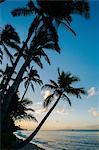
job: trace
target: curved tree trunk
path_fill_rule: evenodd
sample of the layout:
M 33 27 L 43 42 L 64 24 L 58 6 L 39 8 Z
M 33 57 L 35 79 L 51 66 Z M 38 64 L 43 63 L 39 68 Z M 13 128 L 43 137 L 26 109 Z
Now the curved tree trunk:
M 16 59 L 14 64 L 13 65 L 11 72 L 10 72 L 5 84 L 3 91 L 4 93 L 10 80 L 12 75 L 13 75 L 15 69 L 22 55 L 24 50 L 28 43 L 31 37 L 32 36 L 28 37 L 27 38 L 22 47 L 21 50 L 20 50 L 18 55 Z
M 14 82 L 6 94 L 4 98 L 4 101 L 2 107 L 2 113 L 3 111 L 2 115 L 2 119 L 5 120 L 4 117 L 5 119 L 5 115 L 6 115 L 10 104 L 13 96 L 14 94 L 17 90 L 22 80 L 22 77 L 25 71 L 27 66 L 29 65 L 30 61 L 30 57 L 28 57 L 28 58 L 24 63 L 21 68 Z
M 25 48 L 26 46 L 27 48 L 27 45 L 34 31 L 35 30 L 31 30 L 31 33 L 29 30 L 28 36 L 26 40 L 23 44 L 22 48 L 21 48 L 17 57 L 14 63 L 11 71 L 5 84 L 4 91 L 5 92 L 7 86 L 11 78 L 11 76 L 12 76 L 19 61 L 22 55 Z M 35 24 L 34 19 L 31 24 L 30 28 L 32 28 L 33 24 L 34 22 Z M 40 16 L 38 17 L 38 21 L 39 23 Z
M 45 116 L 39 124 L 38 126 L 34 131 L 27 139 L 22 142 L 21 141 L 19 145 L 16 145 L 15 149 L 16 147 L 16 149 L 21 148 L 28 144 L 34 137 L 38 132 L 46 120 L 54 109 L 58 103 L 61 97 L 61 95 L 60 95 L 54 104 Z
M 21 102 L 23 100 L 27 91 L 29 87 L 29 83 L 27 86 L 21 99 Z

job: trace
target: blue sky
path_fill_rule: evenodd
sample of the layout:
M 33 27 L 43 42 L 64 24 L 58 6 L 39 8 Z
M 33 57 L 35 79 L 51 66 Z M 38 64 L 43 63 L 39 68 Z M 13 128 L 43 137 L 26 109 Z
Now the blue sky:
M 96 128 L 99 123 L 98 116 L 99 118 L 99 21 L 98 23 L 99 17 L 99 12 L 98 14 L 99 6 L 99 1 L 95 1 L 94 0 L 90 1 L 90 16 L 91 16 L 89 20 L 87 20 L 82 17 L 78 16 L 74 16 L 73 18 L 72 27 L 75 31 L 77 34 L 76 38 L 75 36 L 63 26 L 61 25 L 58 30 L 59 38 L 59 42 L 61 49 L 61 53 L 60 55 L 52 51 L 47 51 L 48 54 L 52 64 L 50 67 L 43 59 L 44 65 L 44 69 L 42 70 L 38 67 L 35 65 L 44 83 L 48 83 L 49 79 L 51 79 L 55 80 L 57 77 L 57 70 L 58 66 L 61 70 L 67 71 L 69 71 L 73 74 L 78 76 L 81 80 L 78 84 L 78 86 L 85 87 L 88 92 L 88 96 L 83 96 L 81 100 L 77 100 L 76 98 L 72 97 L 71 96 L 72 104 L 72 108 L 70 108 L 68 104 L 61 101 L 56 109 L 50 117 L 46 122 L 44 129 L 53 129 L 58 128 L 56 129 L 69 128 Z M 26 1 L 23 1 L 19 2 L 19 0 L 15 1 L 10 0 L 6 0 L 4 3 L 0 4 L 0 9 L 1 13 L 0 14 L 0 27 L 2 27 L 6 24 L 11 24 L 14 26 L 21 37 L 22 41 L 24 41 L 26 37 L 27 33 L 27 29 L 28 29 L 31 22 L 32 22 L 33 16 L 23 17 L 15 17 L 17 18 L 12 17 L 10 12 L 15 8 L 20 6 L 24 6 Z M 28 92 L 27 93 L 27 97 L 33 100 L 34 105 L 32 106 L 37 109 L 37 113 L 36 111 L 35 116 L 37 116 L 38 122 L 44 116 L 45 112 L 42 112 L 41 108 L 42 106 L 41 105 L 43 101 L 43 97 L 45 93 L 44 92 L 42 97 L 41 91 L 39 86 L 35 86 L 35 93 L 32 92 L 30 88 Z M 28 121 L 27 123 L 21 122 L 21 126 L 25 126 L 26 128 L 28 125 Z M 33 128 L 35 126 L 33 122 L 30 123 L 30 128 Z M 21 85 L 20 89 L 23 93 L 24 91 L 23 89 Z M 52 127 L 51 123 L 53 121 L 54 125 Z M 21 61 L 20 64 L 22 63 Z M 63 123 L 64 125 L 61 124 Z

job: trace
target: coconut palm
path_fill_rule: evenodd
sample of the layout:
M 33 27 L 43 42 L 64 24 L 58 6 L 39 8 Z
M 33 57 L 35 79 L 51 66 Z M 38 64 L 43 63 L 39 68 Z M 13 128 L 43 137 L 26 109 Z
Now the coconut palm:
M 34 111 L 34 109 L 30 108 L 30 107 L 32 103 L 33 102 L 28 99 L 21 99 L 21 101 L 17 93 L 16 94 L 15 93 L 13 97 L 14 101 L 10 104 L 8 116 L 10 116 L 7 118 L 12 118 L 15 123 L 16 120 L 20 120 L 24 119 L 27 120 L 25 119 L 33 120 L 37 122 L 36 118 L 32 115 L 34 114 L 32 114 L 27 112 L 32 112 L 33 113 Z
M 20 70 L 15 82 L 13 84 L 11 88 L 13 88 L 14 92 L 15 92 L 15 89 L 17 90 L 18 87 L 21 80 L 24 71 L 25 71 L 25 68 L 28 66 L 28 63 L 30 63 L 30 59 L 31 59 L 31 51 L 29 51 L 29 55 L 28 58 L 23 65 Z M 51 15 L 48 15 L 48 17 L 45 17 L 46 15 L 44 16 L 44 13 L 39 13 L 40 11 L 38 11 L 38 8 L 34 7 L 34 3 L 31 0 L 27 7 L 31 8 L 31 10 L 33 10 L 33 7 L 35 11 L 35 13 L 37 11 L 38 14 L 37 18 L 38 18 L 41 20 L 43 18 L 43 22 L 45 26 L 45 22 L 44 21 L 46 20 L 46 26 L 48 28 L 48 26 L 51 26 L 52 25 L 52 19 L 50 19 L 51 18 Z M 38 39 L 42 39 L 42 42 L 44 46 L 44 43 L 46 41 L 46 39 L 48 39 L 48 35 L 47 38 L 45 37 L 45 39 L 43 39 L 42 34 L 38 34 L 38 35 L 41 35 L 39 37 L 41 37 L 41 38 L 39 38 L 36 35 L 35 38 L 33 38 L 33 40 L 31 41 L 31 44 L 30 44 L 30 50 L 32 49 L 34 52 L 32 52 L 32 56 L 35 55 L 35 50 L 33 50 L 33 49 L 36 49 L 37 50 L 37 46 L 39 47 L 40 44 L 41 44 L 40 42 L 41 42 L 41 40 L 40 40 L 40 42 L 39 41 Z M 88 2 L 85 3 L 85 2 L 81 1 L 81 3 L 79 5 L 81 4 L 81 8 L 84 7 L 85 10 L 85 12 L 89 12 L 89 10 L 87 6 L 90 6 L 88 5 Z M 72 7 L 70 6 L 71 5 L 71 3 L 69 3 L 67 8 L 70 7 L 71 10 L 73 10 L 74 8 L 75 12 L 76 12 L 76 7 L 77 7 L 78 10 L 78 7 L 77 7 L 78 5 L 76 6 L 77 3 L 73 3 L 73 0 L 72 3 L 73 3 L 72 5 Z M 23 13 L 24 14 L 25 12 L 24 11 L 25 11 L 25 8 L 21 9 L 21 13 L 19 12 L 20 10 L 17 9 L 17 10 L 15 10 L 16 11 L 16 14 L 18 12 L 19 15 Z M 33 28 L 32 28 L 32 23 L 29 31 L 31 30 L 32 31 L 33 30 L 34 31 L 35 28 L 34 28 L 34 24 L 33 24 Z M 8 95 L 7 96 L 9 100 L 8 100 L 8 104 L 9 104 L 9 101 L 11 101 L 11 98 L 12 96 L 10 95 L 10 99 Z M 26 10 L 26 14 L 28 14 L 29 11 L 29 9 L 26 8 L 27 10 Z M 54 28 L 50 28 L 49 30 L 51 29 L 51 31 L 55 33 L 54 31 L 56 30 L 52 30 L 52 29 L 54 29 Z M 56 45 L 59 45 L 57 44 L 57 41 L 56 42 L 54 41 L 55 42 L 55 47 L 56 47 Z M 33 32 L 29 32 L 29 35 L 31 35 Z M 72 14 L 72 11 L 69 12 L 70 15 Z M 14 11 L 12 12 L 13 15 L 16 16 L 14 15 Z M 44 35 L 44 30 L 43 30 L 43 35 Z M 35 33 L 40 33 L 35 31 Z M 43 28 L 40 25 L 41 29 Z M 39 25 L 39 23 L 37 23 L 37 25 Z M 80 6 L 79 6 L 79 9 L 80 9 Z M 40 18 L 40 15 L 42 18 Z M 46 30 L 45 30 L 45 33 L 46 33 Z M 72 7 L 74 7 L 73 9 Z M 86 11 L 88 9 L 88 11 Z M 56 40 L 55 38 L 54 40 Z M 8 107 L 8 105 L 6 105 Z M 39 21 L 36 21 L 39 22 Z M 39 43 L 39 46 L 38 43 Z M 49 2 L 47 1 L 47 2 Z M 84 3 L 82 4 L 82 3 Z M 85 4 L 87 4 L 85 5 Z M 43 14 L 41 15 L 41 14 Z M 46 18 L 48 18 L 46 19 Z M 47 41 L 47 42 L 49 42 Z M 62 5 L 63 5 L 63 4 Z M 66 5 L 66 4 L 65 4 Z M 74 5 L 73 5 L 74 4 Z M 54 6 L 55 6 L 55 5 Z M 86 6 L 87 5 L 87 6 Z M 36 8 L 36 9 L 35 9 Z M 54 10 L 53 10 L 54 11 Z M 83 12 L 83 11 L 82 11 Z M 59 13 L 58 13 L 59 14 Z M 83 14 L 83 13 L 82 13 Z M 87 14 L 87 13 L 86 13 Z M 50 18 L 49 17 L 50 17 Z M 63 18 L 64 19 L 64 18 Z M 37 20 L 38 20 L 38 19 Z M 35 23 L 36 24 L 36 23 Z M 37 27 L 36 27 L 37 28 Z M 57 33 L 57 32 L 56 32 Z M 58 38 L 57 39 L 58 39 Z M 26 42 L 25 42 L 26 43 Z M 48 44 L 48 43 L 47 43 Z M 50 43 L 51 44 L 51 43 Z M 37 44 L 37 45 L 36 44 Z M 22 49 L 23 50 L 23 49 Z M 37 52 L 37 51 L 36 52 Z
M 0 69 L 0 75 L 1 81 L 0 86 L 0 90 L 4 90 L 6 82 L 7 79 L 9 75 L 11 70 L 12 70 L 12 67 L 8 66 L 8 65 L 7 63 L 5 70 Z M 11 80 L 14 80 L 14 78 L 11 78 Z M 15 74 L 17 73 L 15 72 L 14 72 Z M 8 86 L 9 86 L 9 85 L 8 84 Z M 0 94 L 1 94 L 1 93 L 0 92 Z
M 38 132 L 46 120 L 52 112 L 58 103 L 61 99 L 66 100 L 69 104 L 71 107 L 71 102 L 69 97 L 67 96 L 69 95 L 73 95 L 77 97 L 77 98 L 81 98 L 81 94 L 86 94 L 86 90 L 85 92 L 84 88 L 75 88 L 73 85 L 73 83 L 80 81 L 80 79 L 78 77 L 74 76 L 70 73 L 66 72 L 66 74 L 64 71 L 60 72 L 58 68 L 58 77 L 57 82 L 56 82 L 52 80 L 50 80 L 50 84 L 46 84 L 41 88 L 44 89 L 50 89 L 52 93 L 46 98 L 45 97 L 44 103 L 44 107 L 48 107 L 51 102 L 54 101 L 54 104 L 53 105 L 42 120 L 38 126 L 30 136 L 24 141 L 18 145 L 18 149 L 19 148 L 24 146 L 31 141 Z
M 40 80 L 40 76 L 38 74 L 37 70 L 33 69 L 33 65 L 30 70 L 29 72 L 27 69 L 27 74 L 24 78 L 23 76 L 23 80 L 25 80 L 24 86 L 25 84 L 25 90 L 21 100 L 23 100 L 29 87 L 29 85 L 30 85 L 34 93 L 34 87 L 33 83 L 38 83 L 40 86 L 42 84 L 42 80 Z
M 9 56 L 11 62 L 13 63 L 13 56 L 9 51 L 8 47 L 16 49 L 18 52 L 20 49 L 20 45 L 19 47 L 20 41 L 20 39 L 18 34 L 12 26 L 7 24 L 8 25 L 5 25 L 4 29 L 1 30 L 0 35 L 0 46 L 4 47 L 3 48 L 2 53 L 3 51 L 4 49 L 4 51 L 7 55 L 8 56 Z
M 4 51 L 6 55 L 7 53 L 8 58 L 9 57 L 12 64 L 13 66 L 14 64 L 14 58 L 10 51 L 9 52 L 9 48 L 16 49 L 14 50 L 20 51 L 20 45 L 21 41 L 20 43 L 20 38 L 18 34 L 15 30 L 12 25 L 7 24 L 6 26 L 5 24 L 4 30 L 3 28 L 0 32 L 0 47 L 1 45 L 2 49 L 0 49 L 0 55 L 1 53 L 0 57 L 1 55 L 1 60 L 3 60 L 3 55 Z M 13 72 L 14 74 L 14 70 L 13 67 L 10 71 L 9 75 L 5 83 L 4 89 L 4 93 L 2 90 L 2 94 L 4 94 L 5 90 L 7 89 L 7 85 L 8 85 L 12 75 Z M 1 62 L 2 64 L 2 61 Z
M 31 0 L 29 0 L 29 1 L 26 6 L 27 7 L 19 8 L 18 8 L 12 11 L 12 15 L 14 16 L 18 16 L 22 15 L 26 16 L 34 13 L 38 13 L 37 14 L 42 16 L 42 19 L 44 19 L 44 15 L 47 15 L 48 16 L 50 20 L 55 20 L 58 25 L 61 23 L 65 25 L 68 29 L 74 33 L 75 36 L 76 34 L 73 29 L 72 29 L 70 25 L 72 21 L 73 16 L 71 15 L 76 14 L 86 17 L 84 18 L 89 18 L 89 5 L 88 1 L 84 0 L 79 0 L 81 1 L 77 0 L 78 1 L 71 0 L 53 1 L 45 0 L 47 1 L 37 0 L 37 2 L 38 6 L 35 6 L 35 2 L 34 2 Z
M 56 30 L 54 26 L 51 27 L 51 30 L 49 30 L 49 27 L 45 27 L 45 25 L 44 24 L 40 24 L 37 28 L 38 29 L 34 30 L 35 33 L 31 41 L 29 49 L 27 53 L 27 55 L 25 61 L 19 71 L 15 80 L 5 96 L 5 98 L 4 102 L 5 102 L 4 105 L 4 112 L 7 111 L 13 95 L 15 91 L 16 92 L 17 91 L 20 84 L 22 80 L 23 75 L 26 69 L 30 64 L 31 62 L 34 58 L 34 57 L 38 58 L 35 56 L 44 56 L 44 57 L 49 63 L 49 60 L 46 54 L 45 52 L 44 54 L 44 49 L 52 49 L 57 52 L 60 53 L 60 49 L 58 43 L 58 38 Z M 10 91 L 14 90 L 13 91 L 13 92 Z M 5 101 L 5 100 L 7 99 L 7 101 Z M 6 110 L 5 108 L 6 106 Z
M 79 2 L 79 0 L 75 1 L 76 0 L 71 0 L 67 1 L 69 0 L 56 1 L 52 1 L 46 0 L 47 1 L 37 0 L 38 4 L 40 8 L 40 11 L 51 17 L 53 19 L 58 23 L 58 26 L 61 22 L 63 24 L 71 31 L 76 35 L 75 33 L 70 26 L 70 25 L 72 21 L 73 15 L 75 14 L 83 16 L 86 18 L 89 18 L 89 5 L 88 1 L 84 0 L 80 0 Z
M 16 139 L 14 135 L 13 136 L 13 132 L 14 132 L 20 128 L 15 125 L 15 121 L 27 120 L 31 120 L 37 122 L 37 121 L 33 114 L 34 113 L 34 109 L 31 107 L 30 106 L 32 105 L 32 101 L 31 101 L 27 99 L 20 100 L 19 95 L 18 97 L 18 93 L 17 93 L 15 94 L 14 94 L 12 103 L 10 105 L 7 115 L 7 121 L 6 130 L 9 132 L 2 132 L 2 139 L 1 137 L 2 143 L 2 149 L 13 149 L 12 146 L 15 141 L 16 144 Z M 7 140 L 5 139 L 8 138 Z

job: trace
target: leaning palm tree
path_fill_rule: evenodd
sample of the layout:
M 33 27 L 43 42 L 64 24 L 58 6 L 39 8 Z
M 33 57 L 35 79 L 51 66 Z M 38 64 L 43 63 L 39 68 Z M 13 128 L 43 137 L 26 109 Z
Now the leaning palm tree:
M 39 60 L 42 55 L 45 59 L 46 59 L 48 63 L 50 63 L 48 57 L 44 51 L 46 49 L 51 49 L 59 53 L 60 53 L 60 48 L 58 44 L 58 36 L 56 30 L 54 26 L 51 26 L 51 29 L 53 30 L 49 30 L 49 26 L 47 27 L 45 27 L 45 26 L 42 22 L 41 20 L 39 27 L 38 25 L 34 31 L 35 33 L 33 37 L 32 38 L 29 49 L 28 48 L 27 54 L 25 58 L 25 61 L 21 67 L 17 75 L 15 80 L 11 86 L 8 90 L 4 98 L 4 105 L 3 103 L 4 109 L 2 106 L 3 110 L 3 116 L 5 116 L 5 114 L 6 114 L 10 103 L 12 99 L 13 94 L 17 91 L 20 84 L 22 80 L 23 75 L 26 69 L 34 59 L 34 57 L 36 61 L 39 55 Z M 5 120 L 4 118 L 3 120 Z M 29 32 L 30 34 L 30 31 Z
M 30 70 L 31 71 L 26 70 L 27 72 L 27 74 L 24 78 L 23 76 L 23 80 L 25 80 L 24 84 L 25 88 L 25 91 L 24 92 L 21 100 L 23 100 L 29 87 L 30 85 L 34 93 L 34 86 L 33 82 L 36 83 L 38 83 L 40 86 L 42 84 L 42 80 L 40 80 L 40 77 L 37 71 L 38 70 L 33 69 L 33 65 Z
M 7 24 L 6 26 L 5 24 L 4 30 L 3 28 L 0 32 L 0 51 L 1 63 L 2 63 L 4 51 L 5 53 L 8 57 L 9 57 L 10 61 L 12 63 L 12 67 L 14 63 L 14 57 L 9 50 L 9 48 L 15 49 L 17 52 L 20 51 L 20 42 L 21 44 L 20 38 L 18 34 L 15 30 L 13 26 L 9 24 Z M 4 92 L 0 93 L 3 95 L 11 78 L 12 70 L 13 69 L 11 69 L 8 77 L 5 83 L 4 90 Z M 14 71 L 13 72 L 14 74 Z
M 38 132 L 46 120 L 52 112 L 58 103 L 60 99 L 66 100 L 69 104 L 71 107 L 71 102 L 69 97 L 67 96 L 69 95 L 73 95 L 77 97 L 77 98 L 81 98 L 81 94 L 86 94 L 86 90 L 85 92 L 84 88 L 75 88 L 73 85 L 73 83 L 80 81 L 80 79 L 78 77 L 74 76 L 70 73 L 65 73 L 64 71 L 60 72 L 58 68 L 58 77 L 57 82 L 56 82 L 52 80 L 50 80 L 50 84 L 46 84 L 41 88 L 44 89 L 51 89 L 52 93 L 53 94 L 50 94 L 46 99 L 45 97 L 44 103 L 44 107 L 48 107 L 51 102 L 54 101 L 55 101 L 53 105 L 42 120 L 38 126 L 30 136 L 24 141 L 18 145 L 18 149 L 19 148 L 24 146 L 31 141 Z
M 30 99 L 26 99 L 20 100 L 20 99 L 18 95 L 18 93 L 16 93 L 16 95 L 15 93 L 13 97 L 13 101 L 10 105 L 9 110 L 7 114 L 7 123 L 6 130 L 8 130 L 7 134 L 6 132 L 1 133 L 2 135 L 2 139 L 1 137 L 2 142 L 1 147 L 2 145 L 2 149 L 13 149 L 11 148 L 13 144 L 14 143 L 16 142 L 16 138 L 14 134 L 13 136 L 13 132 L 14 132 L 19 129 L 15 124 L 15 121 L 27 120 L 31 120 L 37 122 L 37 119 L 34 117 L 33 112 L 34 114 L 34 109 L 31 107 L 32 101 L 28 100 Z M 6 141 L 7 136 L 8 138 Z
M 34 12 L 35 11 L 37 15 L 38 16 L 34 19 L 37 20 L 31 24 L 31 26 L 29 30 L 28 37 L 24 43 L 22 49 L 21 47 L 21 52 L 22 54 L 24 49 L 27 45 L 27 41 L 28 42 L 31 36 L 32 34 L 33 36 L 33 32 L 35 29 L 36 24 L 39 25 L 40 21 L 43 20 L 44 26 L 45 24 L 47 28 L 51 26 L 52 25 L 52 21 L 59 16 L 59 18 L 60 18 L 59 14 L 59 13 L 57 14 L 57 12 L 61 11 L 56 11 L 55 10 L 57 17 L 53 17 L 53 15 L 51 15 L 48 11 L 48 13 L 39 9 L 40 8 L 38 4 L 38 7 L 35 6 L 35 3 L 34 3 L 30 0 L 26 7 L 26 10 L 25 8 L 19 9 L 15 9 L 17 10 L 12 11 L 12 15 L 14 16 L 23 15 L 21 14 L 26 15 L 31 13 L 32 15 Z M 85 16 L 89 14 L 89 6 L 88 2 L 82 1 L 79 3 L 79 1 L 74 2 L 73 0 L 69 1 L 72 3 L 68 3 L 68 1 L 63 1 L 64 3 L 63 2 L 61 10 L 62 12 L 63 12 L 63 8 L 64 9 L 64 13 L 63 13 L 60 13 L 61 15 L 62 14 L 61 17 L 61 21 L 65 17 L 62 15 L 66 13 L 65 12 L 66 11 L 67 18 L 70 18 L 71 15 L 75 13 L 80 15 Z M 16 80 L 12 86 L 10 90 L 14 89 L 13 90 L 13 92 L 17 92 L 14 90 L 17 90 L 18 87 L 24 71 L 26 70 L 22 67 L 26 68 L 26 64 L 28 65 L 29 60 L 30 62 L 30 57 L 28 57 L 28 58 L 25 62 L 21 68 L 21 69 L 16 79 Z M 37 46 L 39 47 L 41 40 L 45 41 L 46 40 L 46 36 L 44 40 L 42 36 L 40 37 L 42 38 L 35 38 L 35 41 L 33 38 L 32 43 L 30 49 L 32 48 L 33 49 L 34 47 L 36 51 L 37 47 Z M 50 10 L 54 13 L 54 8 L 54 7 L 58 6 L 58 0 L 55 6 L 53 2 L 50 6 L 52 9 L 53 7 L 53 9 Z M 8 93 L 10 93 L 10 96 L 8 96 L 9 94 L 7 94 L 8 100 L 7 103 L 8 103 L 6 108 L 7 111 L 9 103 L 11 100 L 11 92 Z M 70 25 L 69 21 L 72 21 L 72 18 L 71 20 L 67 19 L 67 24 L 69 25 L 69 29 L 70 29 Z M 50 30 L 54 33 L 55 33 L 53 29 L 54 28 L 50 28 Z M 47 6 L 48 1 L 44 1 L 46 5 Z M 55 48 L 57 44 L 57 40 L 55 38 L 56 41 Z M 51 47 L 50 46 L 50 45 L 48 46 L 47 44 L 47 48 Z M 42 39 L 39 41 L 38 40 L 38 39 Z M 35 45 L 36 44 L 37 44 L 39 43 L 39 45 Z M 18 59 L 16 60 L 19 60 L 19 58 L 17 57 Z M 33 55 L 35 55 L 34 52 Z M 65 8 L 64 6 L 65 4 Z M 64 19 L 66 20 L 66 18 Z M 29 53 L 31 53 L 30 51 Z M 15 64 L 17 64 L 16 62 Z M 20 74 L 20 78 L 19 76 Z

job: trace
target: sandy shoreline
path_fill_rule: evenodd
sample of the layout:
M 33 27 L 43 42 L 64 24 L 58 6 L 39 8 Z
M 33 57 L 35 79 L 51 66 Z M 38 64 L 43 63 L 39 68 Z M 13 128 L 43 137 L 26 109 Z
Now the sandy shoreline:
M 28 144 L 22 148 L 18 149 L 21 150 L 46 150 L 40 147 L 35 144 L 30 143 Z M 18 142 L 22 142 L 24 140 L 17 138 Z
M 20 149 L 18 150 L 44 150 L 46 149 L 41 148 L 34 144 L 29 143 L 28 145 L 27 143 L 27 145 Z

